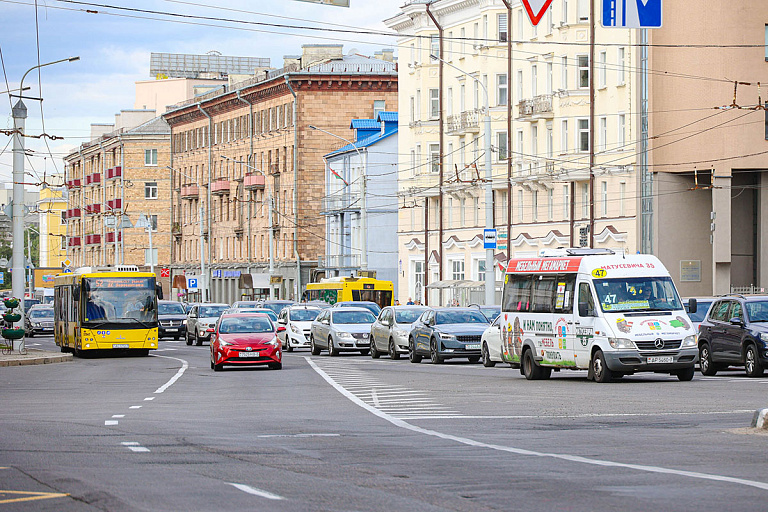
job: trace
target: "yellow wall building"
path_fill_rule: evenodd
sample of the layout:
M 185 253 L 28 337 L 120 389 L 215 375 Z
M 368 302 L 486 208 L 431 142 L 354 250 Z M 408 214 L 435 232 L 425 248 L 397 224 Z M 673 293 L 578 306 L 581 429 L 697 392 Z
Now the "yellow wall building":
M 61 267 L 63 262 L 66 258 L 66 220 L 65 216 L 67 204 L 63 187 L 45 187 L 40 190 L 40 197 L 38 202 L 40 239 L 39 246 L 40 267 Z

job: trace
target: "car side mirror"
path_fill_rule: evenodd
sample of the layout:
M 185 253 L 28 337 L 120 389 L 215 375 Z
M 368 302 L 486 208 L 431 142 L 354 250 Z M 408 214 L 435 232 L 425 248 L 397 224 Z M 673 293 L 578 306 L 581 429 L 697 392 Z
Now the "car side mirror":
M 742 326 L 744 325 L 744 323 L 742 319 L 738 317 L 734 317 L 730 319 L 730 323 L 733 325 Z
M 688 302 L 688 312 L 689 314 L 693 314 L 697 312 L 697 300 L 694 298 L 690 298 Z
M 277 327 L 277 331 L 278 333 L 287 331 L 286 330 L 286 327 L 281 325 Z

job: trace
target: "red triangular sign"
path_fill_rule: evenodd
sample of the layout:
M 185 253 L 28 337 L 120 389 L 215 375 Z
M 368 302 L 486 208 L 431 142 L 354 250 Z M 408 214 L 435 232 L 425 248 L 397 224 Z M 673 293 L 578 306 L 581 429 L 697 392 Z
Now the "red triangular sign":
M 538 25 L 545 12 L 550 6 L 553 0 L 522 0 L 522 3 L 526 10 L 531 21 L 534 26 Z

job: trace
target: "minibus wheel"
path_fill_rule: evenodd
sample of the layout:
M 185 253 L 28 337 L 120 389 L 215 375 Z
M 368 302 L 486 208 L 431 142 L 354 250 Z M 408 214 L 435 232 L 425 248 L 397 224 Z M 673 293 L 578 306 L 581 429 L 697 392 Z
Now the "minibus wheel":
M 594 355 L 591 363 L 592 367 L 594 379 L 597 382 L 602 383 L 611 381 L 613 376 L 611 370 L 605 365 L 605 358 L 601 350 L 597 350 Z

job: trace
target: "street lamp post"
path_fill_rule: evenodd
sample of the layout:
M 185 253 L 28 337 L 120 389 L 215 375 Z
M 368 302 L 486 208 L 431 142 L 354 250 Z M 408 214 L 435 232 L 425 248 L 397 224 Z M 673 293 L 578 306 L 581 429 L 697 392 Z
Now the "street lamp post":
M 204 206 L 200 206 L 199 215 L 200 243 L 200 276 L 199 285 L 202 285 L 201 290 L 201 302 L 205 302 L 207 293 L 207 281 L 205 273 L 205 255 L 204 226 Z M 165 167 L 171 170 L 175 171 L 181 175 L 193 181 L 198 187 L 198 194 L 199 192 L 199 182 L 191 176 L 177 169 L 167 166 Z M 150 238 L 151 236 L 151 225 L 150 227 Z M 149 255 L 153 258 L 153 254 Z
M 466 72 L 454 65 L 434 55 L 430 55 L 431 58 L 440 61 L 472 79 L 483 89 L 485 102 L 484 130 L 485 174 L 485 228 L 491 230 L 494 228 L 493 219 L 493 198 L 491 136 L 491 123 L 489 97 L 487 87 L 476 77 Z M 490 305 L 495 303 L 495 280 L 494 257 L 494 248 L 486 249 L 485 288 L 485 303 Z
M 270 189 L 267 196 L 268 209 L 268 222 L 269 226 L 268 230 L 269 238 L 269 267 L 268 271 L 270 276 L 269 293 L 269 299 L 274 301 L 274 288 L 271 281 L 271 278 L 274 274 L 274 237 L 273 214 L 273 197 Z M 260 170 L 243 161 L 238 161 L 224 155 L 220 155 L 222 159 L 227 160 L 244 165 L 249 168 L 261 174 L 265 177 L 265 188 L 266 186 L 266 174 Z
M 309 124 L 309 128 L 329 135 L 344 141 L 351 145 L 357 153 L 360 161 L 361 175 L 361 230 L 362 234 L 361 255 L 361 262 L 360 266 L 361 270 L 368 270 L 367 239 L 367 203 L 366 199 L 367 163 L 367 159 L 363 160 L 362 154 L 356 144 L 343 137 Z
M 12 253 L 12 295 L 21 299 L 21 313 L 24 318 L 24 234 L 24 150 L 24 143 L 23 136 L 25 128 L 25 120 L 27 116 L 27 109 L 20 95 L 18 101 L 12 108 L 12 115 L 14 122 L 13 144 L 12 148 L 13 158 L 13 169 L 12 174 L 13 184 L 12 229 L 13 244 Z M 71 57 L 35 66 L 26 71 L 21 80 L 18 91 L 22 92 L 25 90 L 23 84 L 25 77 L 32 71 L 39 68 L 63 62 L 79 61 L 79 57 Z

